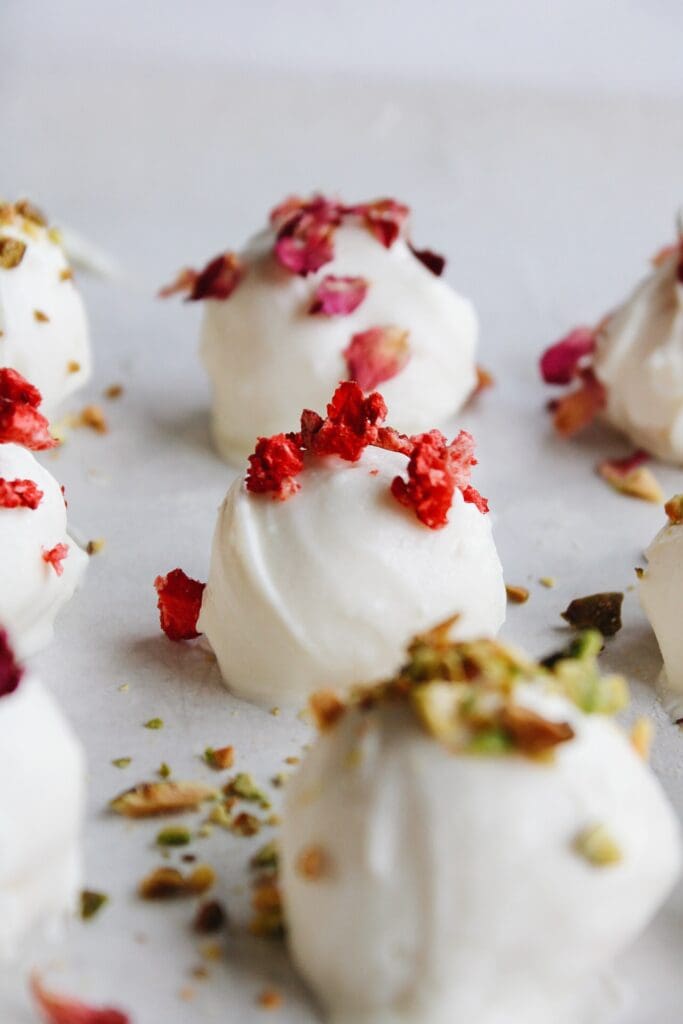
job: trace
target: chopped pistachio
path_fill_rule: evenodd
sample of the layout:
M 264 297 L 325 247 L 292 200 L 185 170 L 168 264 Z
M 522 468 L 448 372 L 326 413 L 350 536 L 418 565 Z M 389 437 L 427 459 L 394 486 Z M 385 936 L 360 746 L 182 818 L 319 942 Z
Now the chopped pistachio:
M 543 586 L 548 589 L 553 589 L 556 585 L 556 578 L 549 576 L 544 576 L 539 578 L 539 583 Z
M 121 757 L 112 760 L 112 765 L 117 768 L 124 769 L 128 767 L 132 762 L 132 757 Z
M 223 904 L 216 900 L 213 900 L 204 902 L 200 905 L 195 916 L 193 924 L 193 930 L 200 934 L 210 934 L 214 932 L 219 931 L 223 928 L 227 920 L 227 916 Z
M 512 603 L 517 604 L 522 604 L 527 602 L 529 598 L 529 590 L 523 586 L 515 585 L 506 585 L 506 592 L 508 600 Z
M 16 268 L 22 262 L 26 249 L 26 244 L 20 240 L 9 236 L 0 237 L 0 269 L 5 269 L 7 270 Z
M 238 797 L 243 800 L 258 803 L 263 809 L 269 809 L 271 804 L 265 793 L 256 784 L 252 776 L 247 773 L 239 773 L 226 785 L 225 790 L 226 794 Z
M 163 719 L 156 717 L 158 718 L 153 718 L 144 723 L 144 727 L 151 730 L 158 730 L 162 728 L 164 724 Z
M 43 311 L 35 308 L 34 313 L 34 319 L 36 322 L 43 323 L 49 322 L 49 316 Z
M 277 1009 L 282 1006 L 283 1000 L 282 994 L 277 989 L 271 988 L 266 988 L 258 995 L 258 1004 L 262 1009 L 269 1010 Z
M 169 826 L 159 831 L 156 838 L 156 843 L 161 846 L 168 847 L 173 847 L 189 845 L 192 839 L 192 835 L 189 829 L 182 826 Z
M 162 762 L 158 770 L 157 774 L 163 779 L 167 779 L 171 776 L 172 772 L 171 768 L 166 762 Z
M 103 538 L 99 538 L 88 541 L 86 549 L 88 555 L 92 556 L 99 553 L 104 549 L 106 542 Z
M 235 757 L 234 749 L 231 745 L 219 748 L 207 747 L 204 752 L 204 759 L 209 765 L 217 770 L 225 770 L 233 766 Z
M 277 869 L 279 861 L 279 849 L 276 841 L 272 840 L 259 849 L 251 859 L 250 863 L 252 868 L 259 869 L 268 869 L 272 870 Z
M 654 726 L 652 720 L 647 717 L 640 717 L 634 723 L 631 729 L 630 736 L 631 743 L 641 758 L 645 761 L 649 760 L 650 751 L 654 735 Z
M 604 636 L 612 636 L 622 628 L 621 611 L 624 595 L 620 592 L 604 592 L 590 595 L 572 600 L 561 616 L 575 629 L 597 629 Z
M 604 867 L 616 865 L 624 858 L 621 850 L 605 825 L 599 824 L 581 831 L 574 841 L 574 847 L 577 852 L 593 865 L 597 867 Z
M 679 524 L 683 523 L 683 494 L 676 494 L 666 502 L 664 507 L 668 518 L 672 524 Z
M 329 855 L 323 847 L 316 845 L 312 845 L 302 850 L 299 854 L 296 860 L 296 871 L 303 878 L 309 881 L 316 881 L 330 874 L 332 870 L 332 863 Z
M 202 803 L 215 795 L 215 790 L 201 783 L 164 781 L 166 782 L 142 783 L 121 794 L 111 802 L 110 807 L 115 812 L 128 817 L 138 818 L 175 813 L 197 809 Z
M 91 890 L 83 890 L 80 895 L 80 915 L 83 920 L 89 920 L 95 916 L 104 906 L 108 901 L 108 896 L 103 893 Z
M 169 867 L 161 867 L 156 869 L 142 880 L 139 886 L 139 893 L 142 898 L 150 900 L 175 898 L 202 894 L 212 887 L 215 881 L 215 873 L 209 865 L 200 865 L 191 871 L 189 875 L 184 875 L 177 869 Z

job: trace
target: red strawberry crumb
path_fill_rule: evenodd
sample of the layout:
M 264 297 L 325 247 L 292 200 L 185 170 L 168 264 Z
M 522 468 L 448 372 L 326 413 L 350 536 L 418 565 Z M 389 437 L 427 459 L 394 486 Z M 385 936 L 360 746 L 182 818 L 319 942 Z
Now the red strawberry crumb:
M 158 576 L 155 580 L 154 585 L 157 592 L 161 628 L 168 638 L 175 641 L 194 639 L 200 635 L 196 628 L 201 608 L 203 593 L 206 585 L 189 577 L 180 569 L 176 568 L 165 576 Z
M 386 416 L 387 409 L 382 396 L 375 392 L 366 398 L 360 386 L 354 382 L 344 382 L 338 386 L 328 407 L 326 420 L 316 417 L 316 429 L 310 430 L 311 416 L 317 415 L 306 411 L 302 417 L 302 436 L 305 444 L 316 456 L 335 455 L 349 461 L 357 461 L 366 447 L 376 442 L 379 426 Z
M 415 257 L 432 273 L 437 277 L 442 275 L 446 265 L 446 258 L 426 248 L 421 250 L 416 249 L 411 243 L 407 244 Z
M 8 695 L 14 692 L 19 685 L 23 676 L 23 669 L 18 665 L 11 647 L 7 633 L 2 629 L 0 629 L 0 698 Z
M 69 547 L 66 543 L 60 543 L 49 549 L 43 549 L 42 554 L 42 558 L 45 563 L 52 566 L 57 576 L 61 576 L 64 571 L 63 561 L 67 558 Z
M 419 520 L 432 529 L 439 529 L 446 525 L 455 490 L 460 489 L 466 502 L 474 503 L 482 514 L 488 511 L 488 502 L 469 484 L 472 466 L 476 464 L 474 456 L 474 440 L 468 432 L 462 431 L 450 445 L 438 430 L 414 437 L 414 448 L 409 460 L 407 481 L 397 476 L 392 483 L 392 494 L 402 504 L 414 510 Z
M 540 368 L 543 379 L 547 384 L 564 385 L 568 384 L 577 376 L 582 363 L 595 349 L 596 336 L 593 328 L 585 327 L 577 327 L 545 351 L 540 361 Z
M 347 363 L 350 379 L 356 381 L 364 391 L 371 391 L 380 384 L 396 376 L 406 365 L 410 357 L 408 342 L 408 333 L 395 326 L 374 327 L 354 335 L 343 354 Z
M 43 493 L 38 487 L 34 481 L 25 479 L 6 480 L 0 477 L 0 507 L 11 509 L 25 507 L 34 510 L 38 507 L 43 497 Z
M 298 490 L 300 485 L 293 479 L 304 469 L 303 457 L 295 441 L 283 433 L 267 438 L 259 438 L 254 452 L 249 458 L 249 467 L 246 479 L 247 490 L 256 493 L 271 493 L 274 498 L 284 501 Z
M 37 1005 L 45 1024 L 132 1024 L 130 1017 L 121 1011 L 111 1008 L 97 1008 L 88 1006 L 72 998 L 57 995 L 46 990 L 38 976 L 34 974 L 31 978 L 30 986 L 32 995 Z
M 14 370 L 9 368 L 1 368 L 0 373 L 0 443 L 15 443 L 34 450 L 45 450 L 55 447 L 58 442 L 50 435 L 48 420 L 37 410 L 42 401 L 41 392 Z
M 349 315 L 357 309 L 365 299 L 368 289 L 368 283 L 363 277 L 340 277 L 327 274 L 317 286 L 312 303 L 309 309 L 309 314 L 321 314 L 327 316 Z

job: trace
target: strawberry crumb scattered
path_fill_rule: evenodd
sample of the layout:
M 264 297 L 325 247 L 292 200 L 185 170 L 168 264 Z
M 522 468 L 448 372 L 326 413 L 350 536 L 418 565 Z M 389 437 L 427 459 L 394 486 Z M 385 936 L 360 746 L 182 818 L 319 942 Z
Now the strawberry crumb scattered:
M 203 593 L 206 585 L 189 577 L 180 569 L 176 568 L 165 576 L 157 577 L 154 584 L 157 594 L 161 628 L 168 638 L 174 641 L 194 639 L 200 635 L 196 628 L 201 608 Z
M 382 396 L 376 392 L 365 398 L 360 386 L 354 382 L 344 382 L 338 386 L 327 408 L 327 416 L 325 420 L 307 410 L 302 416 L 302 437 L 305 445 L 316 455 L 336 455 L 348 461 L 357 461 L 366 447 L 376 442 L 379 426 L 386 416 L 387 408 Z
M 33 450 L 46 450 L 55 447 L 58 442 L 50 435 L 48 420 L 37 410 L 43 400 L 40 391 L 32 385 L 13 369 L 3 367 L 0 371 L 0 443 L 16 443 Z
M 380 384 L 396 376 L 406 365 L 410 357 L 408 342 L 408 332 L 394 326 L 374 327 L 354 335 L 343 354 L 347 364 L 350 379 L 356 381 L 364 391 L 371 391 Z
M 35 482 L 27 479 L 8 480 L 0 477 L 0 507 L 10 509 L 24 507 L 34 510 L 38 507 L 44 495 Z
M 64 543 L 60 543 L 49 549 L 43 549 L 42 554 L 42 560 L 53 568 L 57 576 L 61 576 L 64 571 L 63 563 L 67 556 L 69 551 L 69 546 Z
M 271 493 L 274 498 L 284 500 L 296 492 L 300 486 L 293 478 L 302 471 L 304 464 L 302 455 L 295 441 L 284 434 L 279 434 L 269 438 L 259 438 L 255 451 L 249 458 L 249 468 L 246 479 L 247 490 L 256 493 Z
M 37 975 L 33 973 L 30 983 L 31 992 L 37 1006 L 46 1024 L 132 1024 L 131 1019 L 128 1015 L 116 1009 L 110 1008 L 97 1008 L 88 1006 L 72 998 L 62 996 L 49 992 L 44 988 L 40 979 Z
M 23 676 L 23 669 L 20 667 L 15 659 L 13 651 L 10 645 L 7 633 L 2 629 L 0 629 L 0 697 L 6 696 L 14 692 L 19 685 Z
M 341 277 L 327 274 L 317 286 L 312 303 L 309 309 L 309 315 L 321 314 L 328 317 L 348 315 L 355 311 L 365 299 L 368 289 L 368 283 L 363 277 Z
M 414 439 L 414 448 L 408 464 L 408 481 L 397 476 L 392 483 L 392 494 L 402 504 L 414 510 L 419 520 L 432 529 L 439 529 L 446 525 L 455 490 L 460 489 L 465 501 L 473 504 L 483 513 L 488 512 L 488 503 L 469 483 L 472 466 L 476 465 L 474 454 L 474 440 L 468 432 L 462 430 L 450 445 L 440 431 L 434 430 Z

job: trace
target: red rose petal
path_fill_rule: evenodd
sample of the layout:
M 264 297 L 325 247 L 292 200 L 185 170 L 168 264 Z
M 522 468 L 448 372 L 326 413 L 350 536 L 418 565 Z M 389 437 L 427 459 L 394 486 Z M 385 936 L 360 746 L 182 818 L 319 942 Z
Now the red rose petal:
M 0 443 L 15 443 L 34 450 L 45 450 L 55 447 L 58 442 L 50 435 L 48 420 L 37 410 L 42 400 L 41 392 L 28 382 L 17 372 L 9 368 L 1 368 L 0 373 Z
M 309 314 L 321 314 L 327 316 L 349 315 L 357 309 L 365 299 L 369 286 L 367 281 L 361 277 L 340 277 L 328 274 L 317 286 L 312 303 L 309 309 Z
M 474 457 L 474 440 L 468 432 L 462 431 L 450 445 L 439 431 L 435 430 L 413 438 L 413 449 L 408 466 L 408 481 L 398 476 L 393 480 L 391 488 L 392 494 L 401 504 L 413 509 L 419 520 L 431 529 L 440 529 L 446 525 L 455 490 L 460 489 L 466 502 L 473 503 L 483 513 L 488 511 L 487 501 L 470 485 L 471 467 L 477 463 Z
M 284 501 L 298 491 L 300 486 L 294 479 L 302 470 L 304 466 L 302 453 L 294 440 L 283 433 L 267 438 L 259 438 L 254 452 L 249 458 L 249 468 L 246 479 L 246 489 L 253 493 L 271 493 L 274 498 Z
M 167 298 L 175 295 L 192 291 L 195 285 L 198 276 L 198 272 L 192 268 L 187 267 L 180 270 L 174 280 L 167 285 L 161 288 L 157 294 L 159 298 Z
M 34 510 L 38 507 L 43 497 L 43 493 L 38 487 L 34 481 L 25 479 L 7 480 L 0 477 L 0 507 L 11 509 L 20 507 L 24 507 Z
M 301 223 L 295 234 L 281 236 L 275 243 L 275 256 L 280 265 L 292 273 L 303 276 L 313 273 L 332 260 L 334 255 L 333 240 L 333 229 L 329 224 L 307 220 Z
M 157 592 L 161 628 L 168 638 L 174 641 L 194 639 L 200 635 L 196 628 L 201 608 L 203 594 L 206 584 L 188 577 L 181 569 L 176 568 L 165 576 L 160 576 L 155 579 L 154 585 Z
M 343 352 L 351 379 L 356 381 L 364 391 L 371 391 L 380 384 L 396 376 L 406 365 L 410 357 L 408 342 L 408 333 L 395 326 L 374 327 L 353 336 L 349 345 Z
M 63 561 L 68 557 L 69 547 L 66 543 L 60 543 L 49 549 L 43 549 L 42 554 L 43 561 L 47 564 L 52 566 L 57 576 L 61 576 L 64 571 Z
M 337 201 L 329 199 L 322 195 L 318 194 L 307 200 L 294 196 L 289 197 L 271 211 L 269 220 L 279 237 L 285 233 L 290 233 L 294 231 L 300 218 L 307 216 L 321 223 L 337 226 L 341 221 L 343 209 Z
M 357 214 L 362 218 L 365 225 L 384 247 L 390 248 L 394 243 L 401 233 L 410 213 L 409 207 L 390 198 L 386 198 L 367 203 L 358 204 L 354 207 L 346 208 L 346 212 Z
M 337 388 L 327 410 L 327 416 L 325 420 L 307 411 L 302 416 L 302 436 L 304 445 L 319 456 L 335 455 L 349 461 L 357 461 L 366 447 L 376 442 L 380 424 L 386 416 L 387 410 L 382 396 L 377 393 L 364 397 L 362 389 L 356 382 L 343 382 Z
M 582 360 L 593 353 L 595 346 L 595 329 L 587 327 L 580 327 L 573 330 L 566 336 L 546 350 L 540 360 L 540 370 L 544 381 L 549 384 L 564 385 L 570 383 L 578 374 Z
M 581 372 L 582 383 L 580 388 L 558 400 L 553 407 L 555 428 L 559 434 L 565 437 L 573 436 L 589 425 L 605 407 L 607 400 L 606 389 L 596 377 L 592 370 L 588 369 Z
M 8 695 L 14 692 L 19 685 L 23 676 L 23 668 L 20 667 L 15 658 L 6 631 L 0 628 L 0 698 Z
M 31 977 L 31 992 L 46 1024 L 132 1024 L 131 1019 L 128 1015 L 118 1010 L 110 1008 L 98 1008 L 90 1007 L 74 999 L 57 995 L 46 991 L 37 975 Z
M 437 277 L 442 275 L 446 265 L 446 258 L 426 248 L 421 250 L 416 249 L 410 242 L 408 246 L 415 257 L 429 270 Z
M 244 276 L 244 270 L 236 254 L 231 252 L 227 252 L 218 255 L 207 264 L 197 275 L 187 301 L 201 301 L 207 299 L 223 301 L 230 297 Z

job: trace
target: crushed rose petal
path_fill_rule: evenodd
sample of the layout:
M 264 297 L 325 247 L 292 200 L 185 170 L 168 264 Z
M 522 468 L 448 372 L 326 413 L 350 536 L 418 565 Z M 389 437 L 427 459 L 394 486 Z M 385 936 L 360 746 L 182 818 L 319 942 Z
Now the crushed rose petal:
M 415 257 L 432 273 L 437 277 L 442 275 L 446 265 L 446 258 L 426 248 L 420 250 L 416 248 L 409 242 L 408 247 Z
M 585 327 L 578 327 L 546 350 L 540 359 L 540 368 L 543 379 L 547 384 L 564 385 L 568 384 L 577 376 L 583 360 L 594 352 L 596 340 L 596 333 L 593 328 Z
M 213 299 L 221 301 L 227 300 L 232 294 L 244 276 L 244 270 L 236 254 L 231 252 L 227 252 L 218 255 L 213 259 L 198 273 L 187 299 L 192 302 Z
M 605 407 L 607 399 L 606 389 L 589 368 L 581 371 L 581 386 L 576 390 L 558 400 L 553 406 L 555 428 L 560 435 L 566 437 L 572 436 L 588 426 Z
M 110 1008 L 97 1008 L 88 1006 L 72 998 L 62 996 L 49 992 L 44 988 L 38 975 L 34 973 L 31 978 L 30 985 L 32 995 L 41 1013 L 46 1024 L 132 1024 L 131 1019 L 128 1015 L 116 1009 Z
M 410 357 L 407 332 L 395 326 L 374 327 L 354 335 L 343 354 L 347 364 L 350 379 L 356 381 L 364 391 L 371 391 L 380 384 L 393 378 L 405 367 Z
M 618 492 L 662 505 L 664 499 L 664 494 L 655 476 L 645 464 L 650 461 L 650 455 L 642 450 L 638 450 L 628 457 L 620 459 L 605 459 L 597 467 L 598 474 Z
M 63 543 L 59 543 L 50 549 L 43 549 L 42 554 L 42 560 L 53 568 L 57 576 L 61 576 L 64 571 L 63 563 L 68 555 L 69 549 L 69 545 Z
M 43 400 L 39 390 L 29 383 L 16 371 L 10 368 L 1 368 L 0 373 L 0 443 L 15 443 L 34 450 L 46 450 L 55 447 L 58 441 L 50 435 L 48 420 L 37 410 Z
M 35 482 L 27 479 L 8 480 L 0 477 L 0 507 L 11 509 L 25 507 L 34 510 L 38 507 L 44 495 Z
M 179 271 L 175 279 L 171 282 L 160 289 L 156 295 L 160 298 L 168 298 L 177 294 L 190 293 L 194 287 L 198 276 L 197 271 L 189 267 L 185 267 Z
M 168 638 L 175 641 L 194 639 L 199 636 L 197 626 L 205 584 L 190 578 L 181 569 L 176 568 L 165 576 L 158 576 L 154 584 L 158 597 L 158 606 L 161 628 Z
M 368 229 L 385 248 L 390 248 L 398 238 L 401 233 L 410 213 L 409 207 L 393 199 L 385 198 L 371 202 L 359 204 L 347 209 L 349 213 L 359 215 Z
M 407 481 L 400 477 L 394 478 L 391 488 L 392 494 L 402 504 L 414 510 L 419 520 L 432 529 L 439 529 L 446 525 L 455 490 L 461 490 L 465 502 L 474 503 L 481 513 L 488 512 L 488 503 L 470 484 L 471 469 L 476 463 L 474 456 L 474 440 L 468 432 L 462 430 L 450 445 L 440 431 L 434 430 L 414 438 L 414 448 L 409 460 Z
M 10 645 L 8 636 L 5 630 L 0 627 L 0 698 L 8 695 L 14 692 L 19 685 L 23 676 L 23 670 L 16 661 L 13 651 Z
M 343 277 L 327 274 L 317 286 L 309 311 L 311 315 L 320 314 L 327 316 L 338 316 L 348 315 L 355 311 L 365 299 L 369 286 L 367 281 L 361 277 Z
M 247 490 L 256 493 L 271 493 L 275 499 L 285 500 L 297 491 L 300 485 L 293 478 L 302 471 L 304 464 L 301 452 L 295 441 L 283 433 L 267 438 L 259 438 L 254 452 L 249 458 L 249 467 L 246 479 Z

